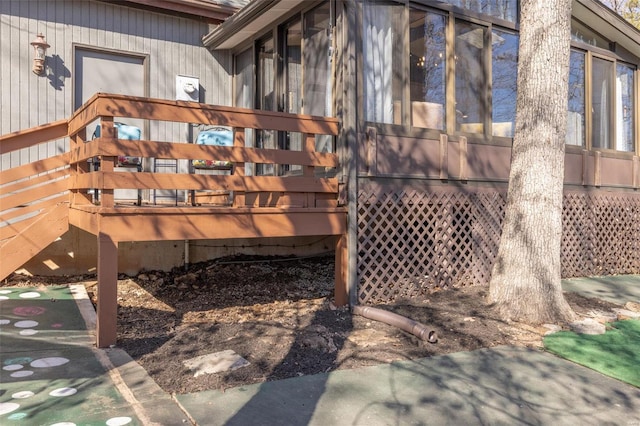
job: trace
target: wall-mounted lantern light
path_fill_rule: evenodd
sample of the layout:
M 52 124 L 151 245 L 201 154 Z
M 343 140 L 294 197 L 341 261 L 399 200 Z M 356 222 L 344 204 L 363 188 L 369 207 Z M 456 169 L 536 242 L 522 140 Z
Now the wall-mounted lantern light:
M 46 51 L 50 46 L 45 40 L 45 36 L 40 32 L 36 37 L 30 44 L 33 46 L 34 50 L 33 66 L 32 71 L 37 75 L 41 75 L 44 71 L 44 66 Z

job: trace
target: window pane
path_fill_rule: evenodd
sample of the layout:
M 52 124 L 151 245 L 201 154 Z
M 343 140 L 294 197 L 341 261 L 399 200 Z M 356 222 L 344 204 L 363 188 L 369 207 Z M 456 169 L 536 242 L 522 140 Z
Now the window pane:
M 585 142 L 584 127 L 585 129 L 585 54 L 582 52 L 571 50 L 570 55 L 569 85 L 568 98 L 568 120 L 566 140 L 566 144 L 580 146 L 584 146 Z
M 303 113 L 320 116 L 333 116 L 333 102 L 332 89 L 333 85 L 331 40 L 330 3 L 325 2 L 304 15 L 305 25 L 303 60 L 304 68 L 303 76 L 304 80 L 303 97 Z M 334 138 L 329 135 L 316 135 L 316 152 L 335 152 L 334 146 Z
M 515 125 L 516 103 L 517 69 L 518 51 L 518 43 L 519 37 L 515 34 L 494 30 L 492 33 L 492 133 L 494 136 L 513 137 Z
M 445 72 L 446 68 L 445 39 L 446 18 L 444 16 L 415 10 L 411 12 L 410 37 L 410 89 L 411 95 L 412 125 L 416 127 L 430 128 L 442 130 L 445 128 Z
M 235 106 L 247 108 L 253 108 L 253 66 L 252 49 L 247 49 L 247 50 L 239 54 L 235 57 L 236 63 L 235 94 Z
M 365 119 L 372 122 L 401 124 L 402 116 L 402 49 L 401 36 L 403 30 L 401 29 L 403 5 L 389 5 L 367 2 L 364 6 L 363 29 L 364 94 Z
M 606 49 L 610 49 L 610 42 L 606 39 L 591 29 L 587 27 L 583 24 L 573 19 L 572 18 L 571 25 L 571 37 L 572 41 L 584 43 L 601 48 Z
M 485 84 L 486 78 L 483 64 L 484 34 L 485 28 L 471 23 L 456 21 L 456 41 L 455 46 L 456 64 L 455 87 L 456 109 L 456 129 L 461 132 L 474 133 L 484 133 L 484 119 L 482 101 L 485 97 Z
M 236 72 L 235 81 L 235 101 L 234 105 L 238 107 L 249 108 L 254 108 L 254 103 L 253 80 L 254 76 L 253 59 L 253 49 L 249 48 L 235 57 L 235 68 Z M 254 139 L 254 129 L 245 129 L 245 146 L 249 147 L 253 147 Z M 252 163 L 245 163 L 245 175 L 252 175 L 254 170 Z
M 283 52 L 285 67 L 285 83 L 283 105 L 284 111 L 289 113 L 298 114 L 302 112 L 302 26 L 300 19 L 282 28 L 285 34 L 284 41 Z M 283 132 L 278 135 L 278 149 L 300 151 L 302 148 L 302 134 L 298 132 Z M 278 175 L 284 175 L 296 172 L 300 172 L 303 168 L 299 165 L 281 164 L 278 168 Z
M 302 25 L 300 20 L 286 27 L 285 32 L 286 32 L 284 52 L 286 68 L 286 96 L 284 100 L 285 104 L 284 107 L 286 112 L 297 114 L 302 112 Z
M 613 107 L 613 98 L 612 94 L 613 82 L 613 62 L 594 57 L 592 61 L 592 129 L 592 146 L 598 148 L 611 148 L 611 111 Z
M 616 73 L 616 150 L 631 152 L 635 150 L 633 141 L 634 131 L 633 118 L 635 115 L 635 108 L 633 99 L 634 87 L 633 80 L 634 68 L 618 63 Z
M 516 22 L 518 18 L 518 13 L 517 0 L 440 0 L 446 3 L 451 4 L 460 8 L 502 19 L 512 22 Z
M 321 116 L 333 116 L 332 85 L 331 62 L 330 13 L 330 4 L 326 2 L 315 9 L 305 14 L 305 30 L 303 59 L 304 63 L 304 101 L 303 110 L 305 114 Z
M 257 79 L 257 91 L 256 108 L 258 109 L 274 111 L 276 107 L 275 103 L 274 48 L 274 43 L 272 38 L 260 41 L 257 47 L 258 55 L 256 81 Z M 276 136 L 274 131 L 266 130 L 258 130 L 256 133 L 256 148 L 276 149 Z M 274 175 L 274 168 L 273 164 L 256 164 L 256 175 Z
M 257 109 L 275 111 L 275 101 L 274 86 L 275 82 L 274 73 L 274 43 L 272 37 L 259 43 L 258 48 L 258 73 L 257 77 L 258 89 L 258 98 L 256 104 Z

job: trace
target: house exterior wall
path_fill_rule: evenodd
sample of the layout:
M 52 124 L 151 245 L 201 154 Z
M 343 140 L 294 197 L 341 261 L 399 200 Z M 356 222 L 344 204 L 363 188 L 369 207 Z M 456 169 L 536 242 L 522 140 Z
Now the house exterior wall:
M 231 99 L 230 58 L 226 52 L 210 52 L 202 46 L 201 37 L 209 31 L 209 25 L 198 21 L 91 0 L 2 0 L 0 5 L 0 103 L 2 110 L 0 117 L 0 135 L 67 118 L 73 113 L 74 61 L 74 46 L 147 56 L 146 92 L 151 98 L 175 99 L 175 79 L 178 74 L 199 77 L 201 87 L 201 102 L 230 106 Z M 1 167 L 5 169 L 60 153 L 69 145 L 62 139 L 45 147 L 3 155 Z M 186 141 L 187 133 L 184 125 L 150 123 L 148 137 L 155 140 Z M 46 75 L 38 76 L 31 72 L 33 53 L 30 43 L 40 31 L 50 45 L 46 54 Z

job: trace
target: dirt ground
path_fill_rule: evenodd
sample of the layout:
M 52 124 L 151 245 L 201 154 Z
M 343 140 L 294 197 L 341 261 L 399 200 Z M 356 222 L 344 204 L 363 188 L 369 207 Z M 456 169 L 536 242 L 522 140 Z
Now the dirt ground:
M 351 314 L 347 309 L 335 307 L 332 303 L 334 272 L 333 256 L 302 259 L 262 258 L 230 258 L 194 265 L 187 271 L 181 268 L 168 272 L 145 272 L 133 278 L 121 276 L 119 281 L 118 344 L 140 363 L 164 390 L 171 393 L 187 393 L 211 389 L 223 389 L 254 383 L 430 356 L 502 345 L 541 347 L 542 336 L 548 329 L 520 323 L 506 323 L 498 319 L 486 302 L 487 288 L 476 286 L 437 291 L 412 305 L 378 306 L 418 321 L 437 333 L 438 343 L 428 343 L 389 325 Z M 187 359 L 224 350 L 233 350 L 248 361 L 249 365 L 234 371 L 196 376 L 182 364 Z M 1 284 L 7 286 L 83 282 L 95 303 L 95 277 L 40 278 L 15 275 Z M 578 314 L 589 316 L 596 312 L 607 312 L 617 305 L 595 299 L 587 299 L 574 294 L 566 294 L 567 299 Z

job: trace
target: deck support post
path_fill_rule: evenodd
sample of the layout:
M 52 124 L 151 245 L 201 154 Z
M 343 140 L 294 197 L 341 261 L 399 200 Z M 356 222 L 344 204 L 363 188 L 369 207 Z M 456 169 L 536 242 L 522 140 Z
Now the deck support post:
M 349 291 L 347 283 L 347 274 L 348 260 L 347 241 L 348 237 L 346 233 L 342 235 L 338 236 L 335 249 L 335 277 L 334 298 L 336 306 L 344 306 L 348 304 L 349 300 Z
M 103 348 L 115 345 L 117 334 L 117 282 L 118 260 L 117 253 L 119 244 L 108 235 L 99 232 L 98 237 L 98 247 L 97 274 L 98 282 L 97 287 L 98 291 L 97 306 L 97 347 Z

